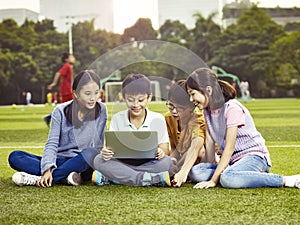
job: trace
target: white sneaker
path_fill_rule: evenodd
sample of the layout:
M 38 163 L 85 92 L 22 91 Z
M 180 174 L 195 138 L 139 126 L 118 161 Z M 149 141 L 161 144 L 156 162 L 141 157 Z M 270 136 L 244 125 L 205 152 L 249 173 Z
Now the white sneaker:
M 285 179 L 285 186 L 289 187 L 293 187 L 300 188 L 300 174 L 296 174 L 298 175 L 286 176 Z
M 80 185 L 82 182 L 82 178 L 80 174 L 81 173 L 73 172 L 72 172 L 68 175 L 67 180 L 68 184 L 70 184 L 76 186 Z
M 12 180 L 16 185 L 21 186 L 29 185 L 33 186 L 37 184 L 35 183 L 41 179 L 41 176 L 32 175 L 25 172 L 17 172 L 12 176 Z
M 296 179 L 295 183 L 295 187 L 300 188 L 300 177 Z

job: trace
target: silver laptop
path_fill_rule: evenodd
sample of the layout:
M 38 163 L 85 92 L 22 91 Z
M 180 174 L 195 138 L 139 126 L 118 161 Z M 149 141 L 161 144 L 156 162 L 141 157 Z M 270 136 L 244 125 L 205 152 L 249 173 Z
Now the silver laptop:
M 158 147 L 158 136 L 157 131 L 106 131 L 105 134 L 106 147 L 109 147 L 113 149 L 115 158 L 126 159 L 126 158 L 131 159 L 154 159 L 156 151 Z

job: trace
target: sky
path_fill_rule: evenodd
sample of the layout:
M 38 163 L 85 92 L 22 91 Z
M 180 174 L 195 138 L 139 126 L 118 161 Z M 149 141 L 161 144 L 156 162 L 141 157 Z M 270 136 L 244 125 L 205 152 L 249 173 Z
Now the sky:
M 124 29 L 131 26 L 135 23 L 138 18 L 150 18 L 152 22 L 154 29 L 158 29 L 158 21 L 157 2 L 158 0 L 114 0 L 114 9 L 115 13 L 114 20 L 114 31 L 118 33 L 123 33 Z M 0 9 L 9 8 L 26 8 L 34 11 L 39 12 L 39 0 L 0 0 Z M 253 2 L 259 2 L 259 6 L 264 7 L 274 7 L 278 6 L 283 7 L 293 7 L 295 6 L 300 7 L 300 0 L 250 0 Z M 224 0 L 224 2 L 231 2 L 236 0 Z
M 126 28 L 127 28 L 131 26 L 136 22 L 138 18 L 150 18 L 154 29 L 158 29 L 159 27 L 157 7 L 157 0 L 114 0 L 114 31 L 118 33 L 123 33 L 125 27 Z
M 0 0 L 0 9 L 7 8 L 27 8 L 33 11 L 35 11 L 39 12 L 39 0 Z

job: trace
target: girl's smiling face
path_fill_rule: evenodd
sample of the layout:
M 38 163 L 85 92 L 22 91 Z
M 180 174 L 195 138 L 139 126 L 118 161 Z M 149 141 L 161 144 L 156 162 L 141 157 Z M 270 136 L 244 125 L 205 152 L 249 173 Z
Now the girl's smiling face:
M 100 93 L 99 86 L 96 82 L 92 81 L 89 82 L 83 86 L 82 87 L 79 92 L 73 94 L 78 101 L 80 105 L 88 109 L 92 109 L 94 108 L 96 103 L 100 96 Z
M 188 106 L 184 106 L 177 104 L 174 103 L 170 101 L 169 100 L 166 104 L 167 107 L 172 116 L 177 120 L 183 119 L 184 118 L 189 117 L 190 111 L 193 110 L 192 108 Z
M 195 106 L 202 110 L 208 107 L 209 102 L 207 97 L 201 92 L 197 90 L 189 88 L 187 88 L 188 93 L 190 96 L 190 101 L 194 103 Z

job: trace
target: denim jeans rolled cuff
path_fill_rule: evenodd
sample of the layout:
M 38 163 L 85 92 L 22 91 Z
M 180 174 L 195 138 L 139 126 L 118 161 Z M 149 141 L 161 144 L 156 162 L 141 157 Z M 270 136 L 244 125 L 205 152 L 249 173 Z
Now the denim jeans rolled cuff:
M 200 163 L 194 166 L 193 166 L 189 173 L 189 176 L 192 181 L 192 182 L 196 183 L 210 180 L 214 173 L 217 166 L 217 164 L 207 163 Z

